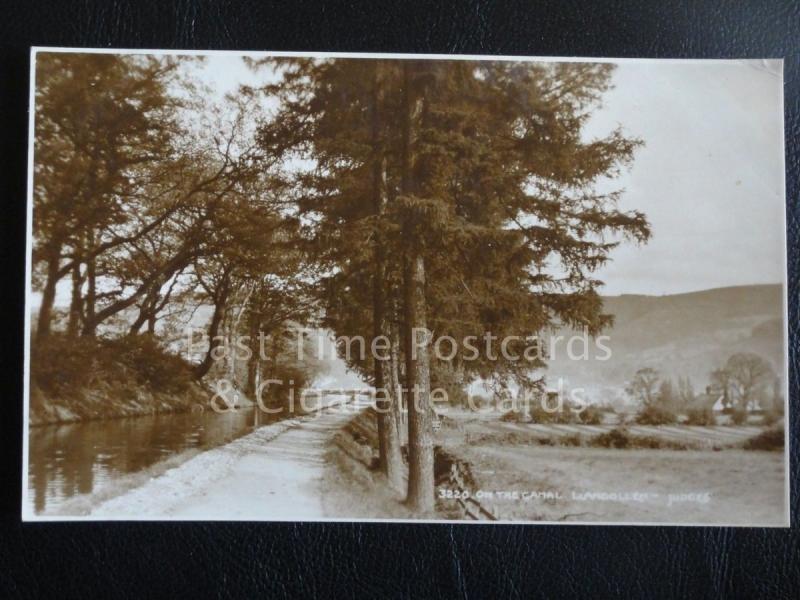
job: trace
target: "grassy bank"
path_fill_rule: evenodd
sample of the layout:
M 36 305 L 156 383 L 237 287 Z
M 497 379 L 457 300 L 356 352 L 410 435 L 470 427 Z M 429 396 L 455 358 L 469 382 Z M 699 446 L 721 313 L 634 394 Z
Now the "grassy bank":
M 333 438 L 326 454 L 327 467 L 324 482 L 326 508 L 330 514 L 347 514 L 360 518 L 409 519 L 448 519 L 459 520 L 464 518 L 463 511 L 438 497 L 434 511 L 424 514 L 412 511 L 405 503 L 405 485 L 400 489 L 393 489 L 379 467 L 378 451 L 377 418 L 375 410 L 370 408 L 348 421 Z M 434 473 L 436 486 L 446 486 L 452 465 L 457 462 L 468 467 L 461 459 L 437 444 L 434 448 Z M 405 474 L 402 480 L 407 481 L 407 446 L 402 447 Z M 358 514 L 353 514 L 354 507 L 358 507 Z M 467 474 L 467 479 L 472 483 L 471 477 Z
M 181 412 L 209 402 L 210 394 L 202 385 L 193 379 L 190 365 L 179 357 L 164 350 L 153 337 L 147 335 L 110 339 L 80 337 L 71 339 L 61 334 L 54 334 L 32 348 L 30 380 L 30 426 L 122 417 L 139 416 L 162 412 Z

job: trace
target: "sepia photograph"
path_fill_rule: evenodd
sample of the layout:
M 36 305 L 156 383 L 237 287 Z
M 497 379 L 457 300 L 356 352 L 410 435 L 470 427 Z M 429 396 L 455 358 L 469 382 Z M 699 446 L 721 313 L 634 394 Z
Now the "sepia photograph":
M 606 59 L 326 53 L 268 53 L 34 48 L 31 55 L 27 282 L 22 514 L 26 521 L 119 520 L 475 522 L 789 527 L 786 229 L 782 60 Z

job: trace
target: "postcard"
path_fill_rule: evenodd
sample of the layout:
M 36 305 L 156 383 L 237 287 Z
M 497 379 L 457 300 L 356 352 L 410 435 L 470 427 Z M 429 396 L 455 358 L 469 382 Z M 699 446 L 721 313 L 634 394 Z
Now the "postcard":
M 34 48 L 32 52 L 23 475 L 24 520 L 195 520 L 454 522 L 789 526 L 785 180 L 782 60 L 680 60 Z

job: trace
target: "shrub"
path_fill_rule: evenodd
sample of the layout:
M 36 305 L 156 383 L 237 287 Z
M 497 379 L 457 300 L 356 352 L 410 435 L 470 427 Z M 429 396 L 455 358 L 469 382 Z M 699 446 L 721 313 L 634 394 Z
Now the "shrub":
M 572 409 L 571 405 L 567 402 L 563 401 L 560 406 L 550 403 L 546 404 L 548 410 L 545 410 L 545 406 L 538 400 L 531 403 L 530 408 L 531 421 L 535 423 L 550 424 L 571 424 L 579 422 L 578 413 Z
M 778 451 L 784 448 L 785 439 L 784 430 L 780 428 L 771 428 L 747 440 L 743 445 L 744 449 L 751 450 Z
M 661 405 L 647 405 L 636 415 L 636 423 L 643 425 L 662 425 L 673 424 L 677 422 L 677 415 L 673 410 Z
M 527 420 L 526 414 L 518 410 L 510 410 L 499 417 L 501 422 L 523 422 Z
M 608 432 L 598 435 L 592 439 L 592 445 L 608 448 L 620 448 L 618 449 L 628 448 L 631 444 L 631 437 L 628 431 L 622 428 L 614 428 Z
M 155 337 L 148 334 L 120 338 L 106 342 L 108 349 L 116 354 L 117 360 L 133 373 L 138 384 L 149 388 L 153 391 L 173 393 L 184 391 L 192 380 L 192 375 L 189 365 L 179 356 L 166 352 L 160 345 Z
M 71 339 L 60 333 L 53 333 L 42 341 L 34 344 L 31 350 L 31 359 L 30 363 L 31 379 L 44 393 L 56 396 L 67 396 L 71 395 L 88 384 L 92 376 L 94 359 L 97 354 L 94 341 L 89 338 L 82 337 Z
M 768 410 L 763 413 L 762 420 L 762 425 L 770 427 L 774 425 L 781 419 L 782 415 L 780 412 L 773 410 Z
M 450 405 L 455 406 L 468 406 L 469 396 L 465 390 L 464 384 L 460 376 L 451 369 L 440 366 L 433 366 L 430 375 L 430 379 L 431 389 L 441 388 L 446 394 L 446 398 Z
M 603 423 L 604 419 L 604 411 L 598 407 L 593 405 L 589 405 L 577 415 L 581 423 L 589 425 L 598 425 Z
M 474 394 L 469 397 L 468 405 L 471 410 L 478 410 L 493 406 L 490 397 L 480 394 Z
M 696 408 L 688 410 L 687 414 L 687 425 L 704 426 L 712 426 L 716 425 L 716 418 L 712 409 L 710 408 Z
M 94 386 L 96 382 L 103 382 L 120 389 L 141 386 L 146 387 L 155 392 L 179 393 L 185 391 L 192 382 L 190 367 L 183 359 L 162 349 L 157 340 L 149 335 L 123 337 L 115 339 L 84 337 L 70 338 L 61 333 L 53 333 L 32 348 L 31 377 L 43 392 L 57 396 L 70 396 L 78 394 L 82 389 Z
M 590 439 L 589 445 L 599 447 L 621 449 L 658 449 L 685 450 L 689 447 L 686 443 L 663 439 L 653 436 L 639 436 L 630 434 L 625 428 L 617 427 L 606 433 L 598 435 Z
M 509 410 L 501 415 L 499 420 L 502 422 L 517 422 L 519 419 L 519 411 Z
M 736 409 L 731 412 L 731 422 L 735 425 L 741 425 L 746 424 L 748 417 L 747 411 L 742 409 Z
M 584 445 L 584 438 L 578 434 L 570 434 L 572 435 L 560 436 L 554 440 L 555 444 L 562 446 L 566 446 L 579 447 Z

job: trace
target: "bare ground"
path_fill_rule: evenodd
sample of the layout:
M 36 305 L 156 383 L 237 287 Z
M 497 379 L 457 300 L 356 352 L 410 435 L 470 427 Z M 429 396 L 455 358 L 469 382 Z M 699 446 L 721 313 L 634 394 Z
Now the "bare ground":
M 91 511 L 90 517 L 116 519 L 236 520 L 310 520 L 352 516 L 348 514 L 327 514 L 323 505 L 327 492 L 322 485 L 328 468 L 325 456 L 332 438 L 363 406 L 354 403 L 325 408 L 313 414 L 264 426 L 224 446 L 204 452 L 148 481 L 141 486 L 100 504 Z

